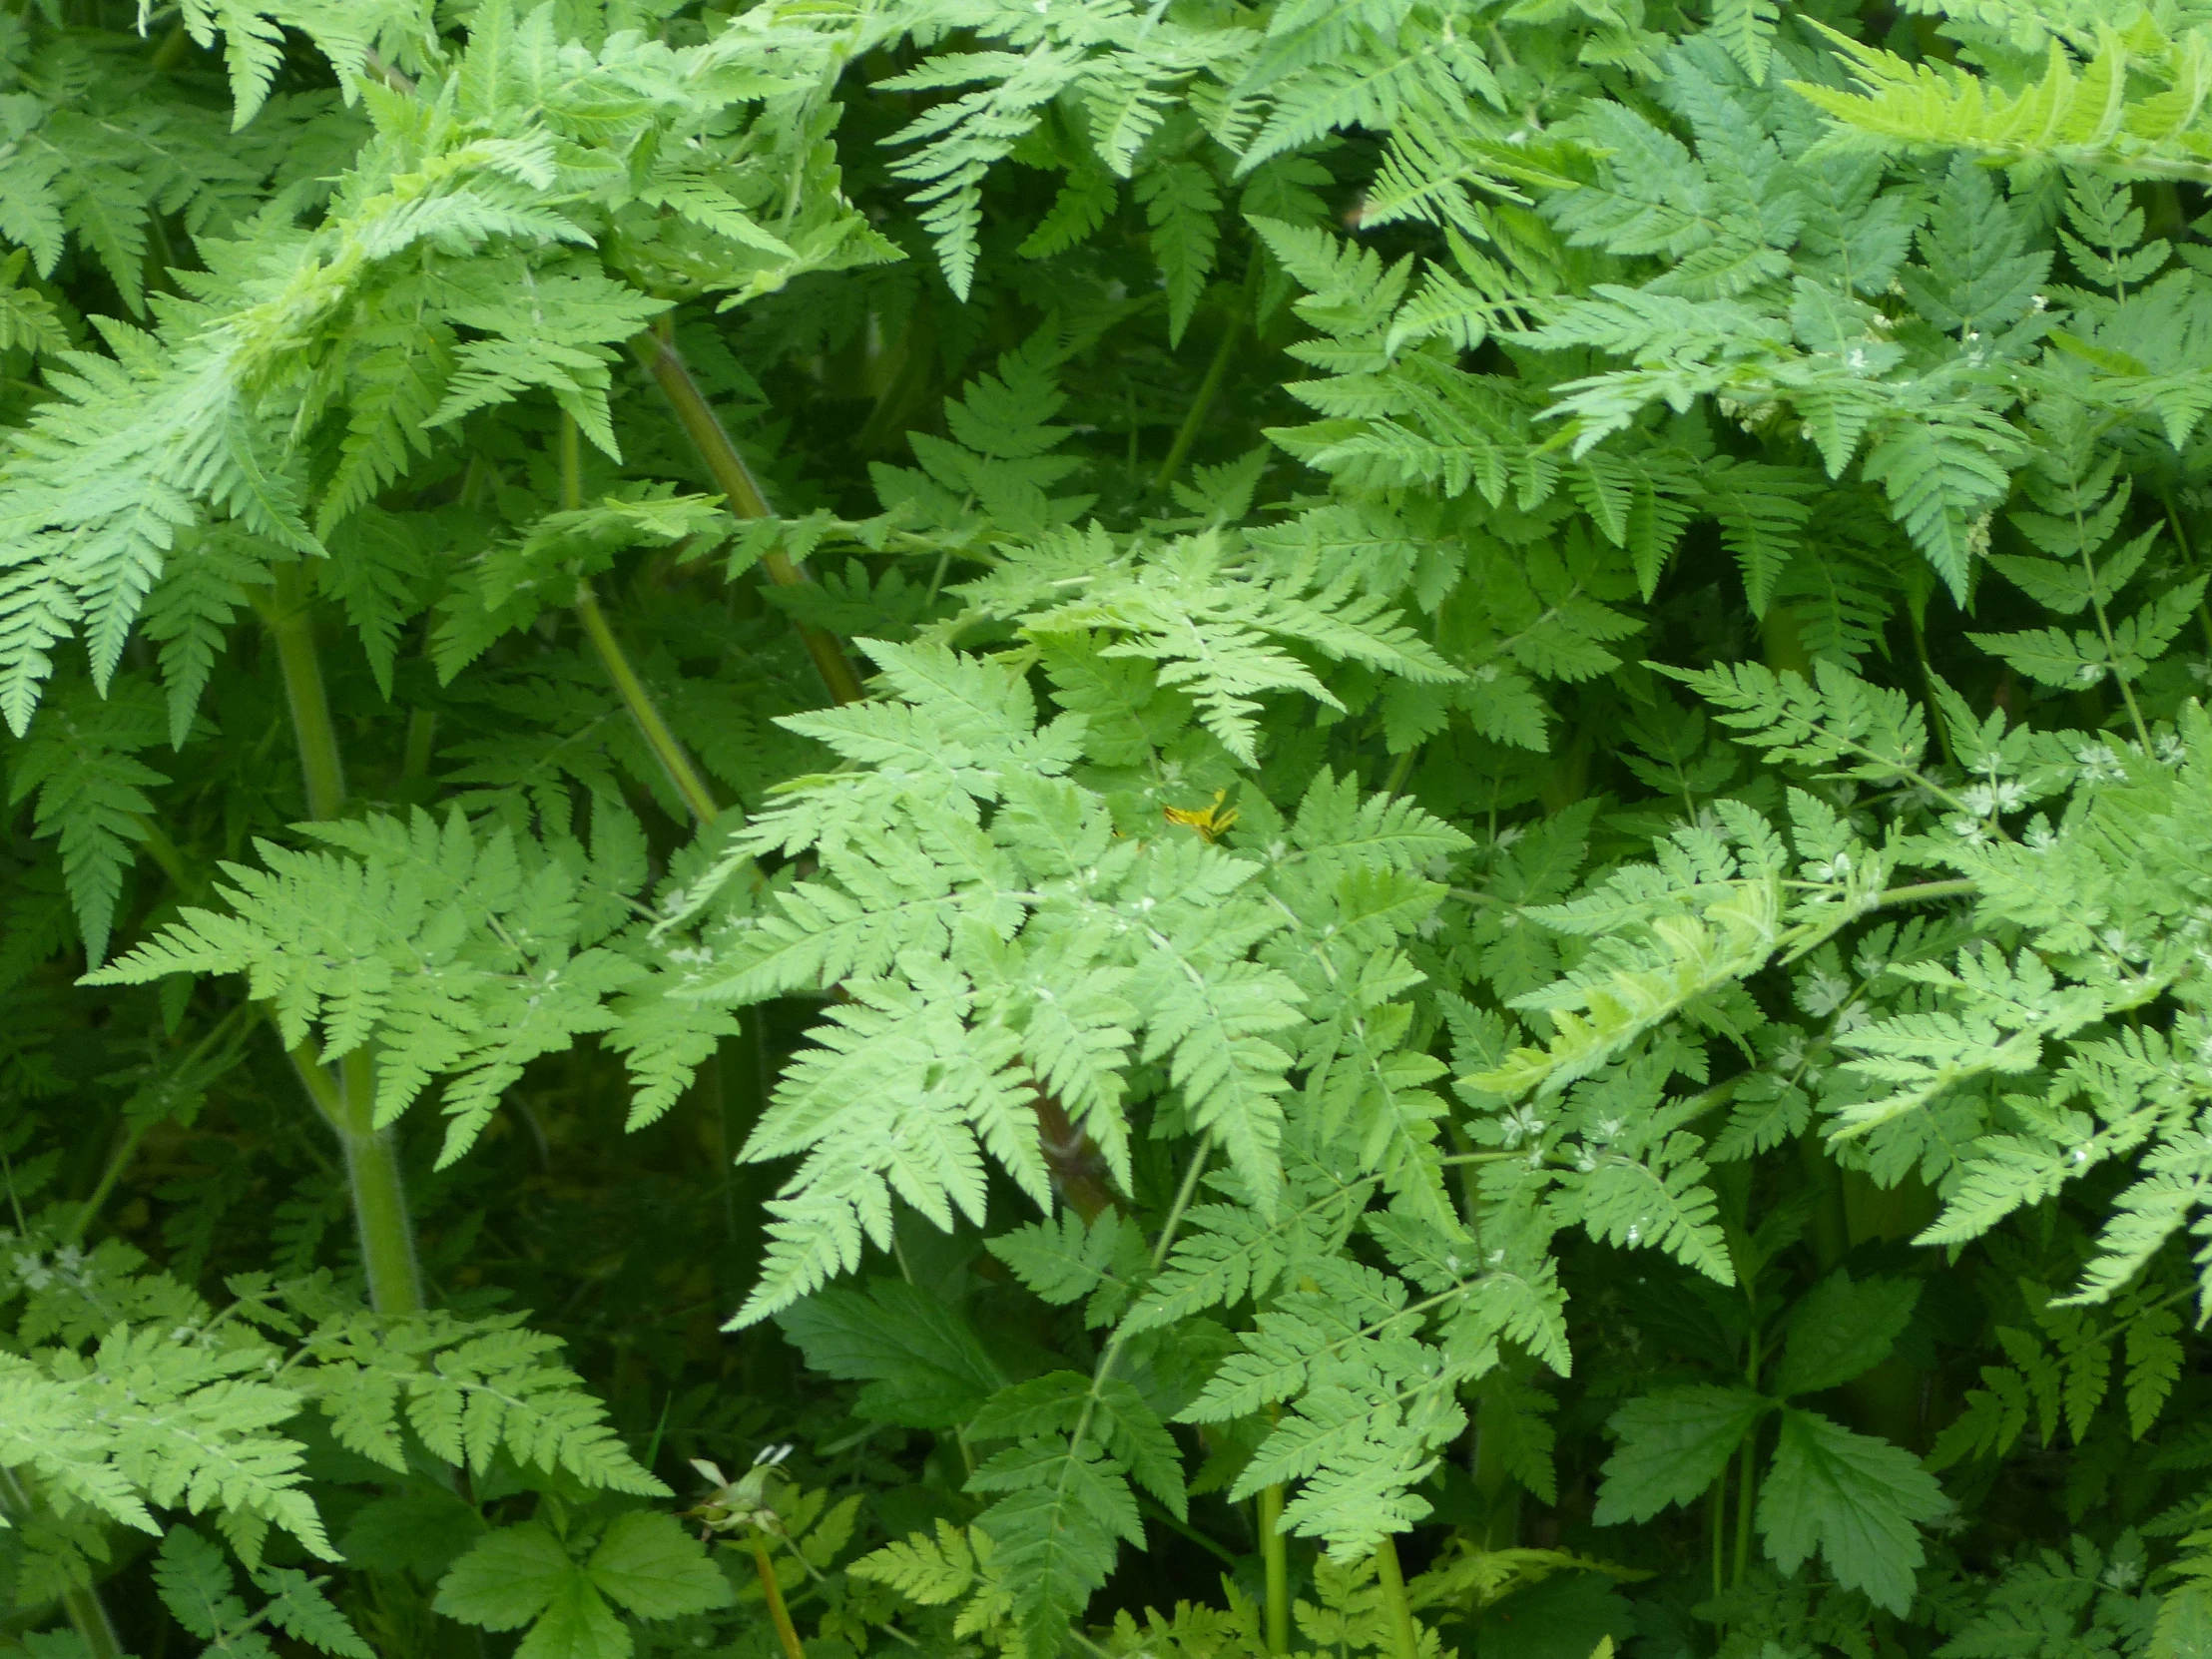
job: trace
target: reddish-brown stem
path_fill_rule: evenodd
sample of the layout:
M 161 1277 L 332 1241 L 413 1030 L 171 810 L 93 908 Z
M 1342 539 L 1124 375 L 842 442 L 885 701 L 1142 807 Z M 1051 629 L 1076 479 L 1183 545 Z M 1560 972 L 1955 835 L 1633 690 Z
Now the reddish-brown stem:
M 1070 1120 L 1062 1104 L 1047 1089 L 1035 1088 L 1033 1106 L 1039 1125 L 1041 1149 L 1061 1199 L 1088 1223 L 1116 1202 L 1105 1182 L 1107 1164 L 1090 1137 Z

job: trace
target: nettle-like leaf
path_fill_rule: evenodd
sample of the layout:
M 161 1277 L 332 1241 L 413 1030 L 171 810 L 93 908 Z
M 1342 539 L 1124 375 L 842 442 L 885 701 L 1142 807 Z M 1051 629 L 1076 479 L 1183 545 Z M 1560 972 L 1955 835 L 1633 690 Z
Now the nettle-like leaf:
M 615 1517 L 580 1560 L 575 1552 L 582 1539 L 565 1539 L 535 1521 L 489 1533 L 455 1563 L 438 1583 L 437 1611 L 463 1623 L 496 1632 L 528 1626 L 517 1652 L 528 1655 L 573 1655 L 580 1659 L 627 1659 L 635 1643 L 616 1610 L 647 1620 L 670 1619 L 727 1605 L 732 1599 L 731 1585 L 677 1520 L 664 1514 L 634 1510 Z
M 1948 1506 L 1938 1485 L 1904 1448 L 1843 1427 L 1821 1414 L 1782 1401 L 1789 1396 L 1824 1391 L 1861 1375 L 1886 1359 L 1913 1306 L 1918 1286 L 1890 1280 L 1854 1281 L 1839 1272 L 1799 1304 L 1779 1365 L 1761 1386 L 1688 1384 L 1647 1394 L 1616 1411 L 1610 1425 L 1620 1442 L 1605 1466 L 1596 1517 L 1600 1524 L 1647 1520 L 1668 1506 L 1695 1504 L 1720 1479 L 1771 1414 L 1781 1418 L 1772 1463 L 1759 1487 L 1757 1522 L 1770 1557 L 1788 1574 L 1818 1550 L 1840 1582 L 1901 1614 L 1914 1595 L 1914 1574 L 1926 1557 L 1916 1526 L 1936 1519 Z

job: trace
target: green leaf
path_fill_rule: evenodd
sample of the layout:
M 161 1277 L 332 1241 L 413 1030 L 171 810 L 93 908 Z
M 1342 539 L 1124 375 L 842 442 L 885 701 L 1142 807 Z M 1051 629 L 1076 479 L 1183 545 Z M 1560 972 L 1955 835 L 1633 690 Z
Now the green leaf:
M 854 1407 L 862 1417 L 914 1427 L 949 1428 L 967 1420 L 1007 1380 L 960 1313 L 912 1286 L 893 1279 L 871 1281 L 866 1295 L 842 1290 L 822 1291 L 782 1312 L 777 1321 L 815 1369 L 834 1378 L 865 1382 Z
M 1688 1504 L 1702 1497 L 1755 1423 L 1774 1407 L 1772 1401 L 1750 1390 L 1707 1383 L 1661 1389 L 1621 1407 L 1608 1421 L 1619 1442 L 1603 1468 L 1594 1521 L 1601 1526 L 1648 1520 L 1670 1504 Z
M 1823 1391 L 1855 1379 L 1884 1361 L 1910 1319 L 1921 1291 L 1918 1282 L 1876 1278 L 1855 1282 L 1841 1269 L 1814 1287 L 1795 1307 L 1781 1364 L 1764 1381 L 1775 1395 L 1782 1397 Z
M 347 1659 L 375 1659 L 373 1651 L 329 1600 L 321 1586 L 294 1568 L 270 1568 L 254 1574 L 255 1583 L 271 1598 L 265 1610 L 270 1622 L 287 1634 L 326 1653 L 340 1655 Z
M 574 1572 L 556 1585 L 550 1604 L 515 1649 L 514 1659 L 627 1659 L 634 1649 L 631 1635 L 584 1574 Z
M 1818 1549 L 1841 1585 L 1862 1591 L 1874 1603 L 1902 1616 L 1913 1598 L 1916 1572 L 1926 1557 L 1916 1523 L 1933 1522 L 1948 1504 L 1937 1481 L 1904 1448 L 1848 1429 L 1817 1413 L 1790 1406 L 1784 1410 L 1776 1456 L 1760 1492 L 1757 1521 L 1769 1554 L 1784 1573 L 1792 1573 Z
M 453 1564 L 439 1583 L 435 1599 L 436 1611 L 461 1622 L 496 1631 L 518 1628 L 540 1615 L 566 1587 L 582 1576 L 559 1539 L 542 1524 L 532 1521 L 490 1533 Z
M 426 1580 L 438 1579 L 455 1558 L 485 1535 L 485 1524 L 476 1510 L 453 1493 L 442 1491 L 409 1491 L 380 1497 L 356 1512 L 337 1542 L 347 1561 L 368 1571 L 386 1573 L 409 1571 Z
M 731 1585 L 696 1538 L 671 1515 L 651 1510 L 635 1510 L 616 1517 L 590 1557 L 587 1568 L 591 1581 L 611 1599 L 641 1619 L 667 1619 L 728 1605 L 732 1598 Z

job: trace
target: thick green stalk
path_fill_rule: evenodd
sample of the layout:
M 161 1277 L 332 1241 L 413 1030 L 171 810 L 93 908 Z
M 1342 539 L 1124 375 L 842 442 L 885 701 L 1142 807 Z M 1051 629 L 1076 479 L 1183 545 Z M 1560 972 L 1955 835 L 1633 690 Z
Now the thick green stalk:
M 1517 1546 L 1520 1512 L 1519 1485 L 1506 1466 L 1504 1426 L 1512 1410 L 1508 1402 L 1493 1395 L 1486 1395 L 1477 1401 L 1474 1412 L 1474 1452 L 1470 1476 L 1486 1507 L 1481 1540 L 1482 1547 L 1495 1551 Z
M 306 1093 L 341 1145 L 371 1305 L 379 1314 L 402 1315 L 421 1311 L 425 1305 L 401 1173 L 392 1136 L 373 1127 L 373 1061 L 364 1047 L 341 1058 L 335 1080 L 308 1044 L 302 1044 L 287 1054 Z
M 587 578 L 578 578 L 574 605 L 587 635 L 637 727 L 691 814 L 702 825 L 711 822 L 718 810 L 712 794 L 658 708 L 613 631 Z M 581 467 L 579 433 L 573 417 L 564 412 L 561 417 L 559 451 L 563 510 L 574 511 L 581 507 Z
M 1375 1557 L 1379 1584 L 1382 1590 L 1384 1606 L 1390 1618 L 1392 1647 L 1391 1659 L 1420 1659 L 1418 1638 L 1393 1540 L 1385 1536 L 1378 1546 Z
M 632 341 L 634 351 L 658 383 L 732 511 L 741 518 L 773 517 L 771 508 L 734 443 L 669 339 L 650 331 Z M 864 695 L 858 674 L 833 636 L 801 623 L 798 632 L 831 699 L 839 705 L 859 701 Z M 780 586 L 799 586 L 809 580 L 805 570 L 779 549 L 764 555 L 761 566 L 771 581 Z
M 302 771 L 308 818 L 320 821 L 335 819 L 342 812 L 346 791 L 341 756 L 329 710 L 313 634 L 310 596 L 304 567 L 296 563 L 277 567 L 272 599 L 264 608 L 264 619 L 276 650 Z
M 290 1055 L 307 1094 L 340 1140 L 372 1307 L 381 1315 L 420 1312 L 424 1301 L 401 1173 L 392 1136 L 374 1125 L 374 1066 L 368 1049 L 358 1048 L 341 1059 L 336 1079 L 303 1044 Z M 275 643 L 301 761 L 309 817 L 318 820 L 334 819 L 345 805 L 343 764 L 316 654 L 305 574 L 298 565 L 279 567 L 273 598 L 263 611 Z
M 1258 1521 L 1265 1578 L 1266 1649 L 1272 1656 L 1291 1652 L 1291 1608 L 1287 1540 L 1280 1527 L 1285 1505 L 1285 1488 L 1277 1483 L 1262 1488 L 1258 1498 Z
M 1936 692 L 1936 678 L 1928 652 L 1921 610 L 1909 602 L 1903 609 L 1923 681 L 1923 700 L 1927 725 L 1936 738 L 1938 750 L 1945 765 L 1957 765 L 1948 727 Z
M 756 1536 L 751 1542 L 750 1547 L 772 1620 L 788 1659 L 807 1659 L 804 1648 L 794 1626 L 780 1589 L 773 1562 L 764 1543 Z

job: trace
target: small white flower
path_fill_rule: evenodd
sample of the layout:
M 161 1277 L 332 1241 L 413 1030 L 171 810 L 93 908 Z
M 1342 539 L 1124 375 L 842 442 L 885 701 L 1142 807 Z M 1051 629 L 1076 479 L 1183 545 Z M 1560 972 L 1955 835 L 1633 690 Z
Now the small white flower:
M 2118 757 L 2108 744 L 2092 743 L 2075 750 L 2075 759 L 2081 770 L 2082 782 L 2101 783 L 2123 781 L 2127 775 Z
M 1546 1127 L 1546 1120 L 1529 1107 L 1524 1105 L 1505 1115 L 1500 1121 L 1502 1144 L 1506 1150 L 1517 1150 L 1522 1144 L 1538 1142 Z
M 1816 970 L 1808 976 L 1800 994 L 1801 1005 L 1816 1018 L 1825 1017 L 1833 1013 L 1850 998 L 1852 987 L 1848 980 L 1823 970 Z

